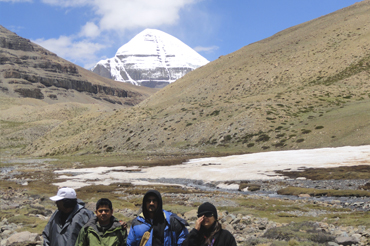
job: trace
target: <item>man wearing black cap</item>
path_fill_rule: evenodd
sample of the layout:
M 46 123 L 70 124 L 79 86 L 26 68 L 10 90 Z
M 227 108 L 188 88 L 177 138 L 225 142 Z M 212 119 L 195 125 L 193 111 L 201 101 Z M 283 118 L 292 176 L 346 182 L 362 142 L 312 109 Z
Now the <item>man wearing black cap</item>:
M 78 203 L 76 193 L 74 189 L 70 188 L 60 188 L 55 196 L 49 198 L 56 203 L 58 209 L 54 213 L 51 217 L 42 234 L 43 238 L 43 246 L 65 246 L 74 245 L 81 228 L 88 222 L 90 218 L 94 216 L 93 212 L 87 209 L 81 204 Z
M 220 246 L 236 246 L 236 241 L 233 235 L 228 231 L 222 228 L 222 227 L 218 220 L 218 216 L 216 207 L 212 203 L 206 202 L 199 206 L 198 211 L 198 218 L 195 225 L 194 229 L 189 233 L 186 239 L 181 246 L 201 246 L 205 245 Z
M 161 194 L 155 190 L 149 190 L 144 196 L 142 204 L 142 212 L 138 217 L 133 220 L 127 240 L 127 246 L 151 245 L 156 246 L 174 246 L 181 245 L 187 236 L 188 232 L 185 226 L 188 225 L 185 220 L 170 212 L 163 210 Z

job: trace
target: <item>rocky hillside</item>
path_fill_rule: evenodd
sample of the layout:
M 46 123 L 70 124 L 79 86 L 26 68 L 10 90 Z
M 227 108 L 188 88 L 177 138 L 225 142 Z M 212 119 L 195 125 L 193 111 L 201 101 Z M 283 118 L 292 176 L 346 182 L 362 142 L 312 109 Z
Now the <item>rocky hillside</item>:
M 211 151 L 244 152 L 253 152 L 274 150 L 370 144 L 370 84 L 369 80 L 370 58 L 370 31 L 368 21 L 370 10 L 370 1 L 366 0 L 336 12 L 282 31 L 267 39 L 248 45 L 233 53 L 223 57 L 189 73 L 179 80 L 164 88 L 132 109 L 117 111 L 113 114 L 101 115 L 99 120 L 88 117 L 61 124 L 46 136 L 25 149 L 25 153 L 39 155 L 50 155 L 68 153 L 88 153 L 137 151 L 176 152 L 207 152 Z
M 148 88 L 143 88 L 106 79 L 73 64 L 65 60 L 35 44 L 15 34 L 0 26 L 0 148 L 27 146 L 64 121 L 91 112 L 110 111 L 114 109 L 131 107 L 153 94 L 155 90 Z
M 15 34 L 0 26 L 0 96 L 31 98 L 39 99 L 48 103 L 65 102 L 75 102 L 90 103 L 103 100 L 114 104 L 115 103 L 122 105 L 134 105 L 141 101 L 153 93 L 152 91 L 120 83 L 97 76 L 97 75 L 60 58 L 55 54 Z

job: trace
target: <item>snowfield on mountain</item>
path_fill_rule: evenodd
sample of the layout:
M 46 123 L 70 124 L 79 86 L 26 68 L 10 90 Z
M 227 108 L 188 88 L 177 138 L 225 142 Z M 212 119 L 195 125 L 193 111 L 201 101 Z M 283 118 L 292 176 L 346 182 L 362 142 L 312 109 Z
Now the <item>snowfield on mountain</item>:
M 108 59 L 99 61 L 92 70 L 96 73 L 104 77 L 110 78 L 118 81 L 131 83 L 135 85 L 143 85 L 149 87 L 163 87 L 168 84 L 173 82 L 182 77 L 187 73 L 195 69 L 208 63 L 209 61 L 200 55 L 194 50 L 178 39 L 164 32 L 153 29 L 146 29 L 117 50 L 115 57 Z

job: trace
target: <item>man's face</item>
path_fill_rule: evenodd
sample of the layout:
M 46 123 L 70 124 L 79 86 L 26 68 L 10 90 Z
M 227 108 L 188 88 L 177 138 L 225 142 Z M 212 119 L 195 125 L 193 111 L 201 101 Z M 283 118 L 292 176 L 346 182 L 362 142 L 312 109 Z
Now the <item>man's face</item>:
M 63 203 L 60 199 L 59 201 L 56 201 L 55 203 L 59 211 L 60 209 L 60 212 L 63 208 Z
M 110 223 L 110 218 L 111 218 L 113 214 L 113 210 L 112 210 L 106 205 L 101 205 L 95 212 L 100 225 L 106 225 Z
M 151 195 L 147 197 L 146 201 L 146 205 L 147 211 L 151 212 L 149 213 L 154 213 L 156 210 L 158 206 L 158 201 L 156 196 Z
M 68 212 L 67 211 L 67 210 L 64 206 L 64 201 L 62 200 L 57 201 L 55 202 L 58 209 L 60 211 L 64 213 Z

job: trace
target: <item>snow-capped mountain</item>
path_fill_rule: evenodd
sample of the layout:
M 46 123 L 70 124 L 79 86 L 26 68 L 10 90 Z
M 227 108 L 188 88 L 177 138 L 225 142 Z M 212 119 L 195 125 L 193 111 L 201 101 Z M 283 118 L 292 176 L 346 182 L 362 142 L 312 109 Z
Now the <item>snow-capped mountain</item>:
M 102 76 L 123 82 L 129 82 L 135 85 L 141 85 L 154 88 L 161 88 L 173 82 L 193 70 L 210 62 L 204 58 L 191 48 L 178 39 L 164 32 L 153 29 L 146 29 L 117 50 L 115 57 L 108 59 L 99 61 L 92 70 L 94 72 Z

